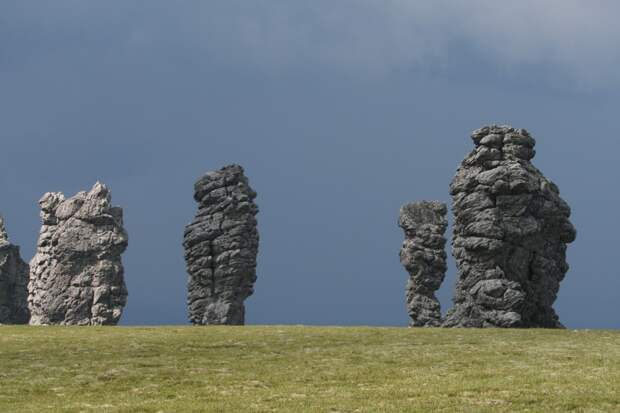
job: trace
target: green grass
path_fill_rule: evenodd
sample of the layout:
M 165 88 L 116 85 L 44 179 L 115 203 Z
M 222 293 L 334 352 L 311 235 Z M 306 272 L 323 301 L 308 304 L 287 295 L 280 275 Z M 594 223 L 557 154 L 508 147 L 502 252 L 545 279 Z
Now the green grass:
M 117 327 L 53 327 L 1 326 L 0 331 L 0 412 L 389 412 L 620 412 L 620 332 L 600 331 L 415 329 L 395 328 L 252 327 L 155 327 L 151 328 Z

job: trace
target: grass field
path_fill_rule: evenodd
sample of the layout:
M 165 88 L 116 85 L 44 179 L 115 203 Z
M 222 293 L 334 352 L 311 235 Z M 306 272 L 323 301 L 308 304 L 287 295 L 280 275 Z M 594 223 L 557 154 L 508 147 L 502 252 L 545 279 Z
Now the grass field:
M 0 331 L 0 412 L 381 412 L 620 412 L 620 332 L 525 330 L 465 330 L 392 328 L 256 327 L 160 327 L 146 328 L 124 327 L 21 327 L 1 326 Z

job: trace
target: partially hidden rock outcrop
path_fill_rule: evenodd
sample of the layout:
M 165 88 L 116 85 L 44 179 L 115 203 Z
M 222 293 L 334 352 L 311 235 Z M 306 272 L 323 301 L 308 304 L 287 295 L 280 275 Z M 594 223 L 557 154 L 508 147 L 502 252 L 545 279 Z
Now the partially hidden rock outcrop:
M 19 247 L 10 243 L 5 228 L 3 218 L 0 216 L 0 324 L 28 324 L 29 316 L 27 301 L 28 292 L 27 290 L 29 269 L 27 264 L 21 259 Z
M 443 326 L 452 327 L 538 327 L 553 328 L 562 326 L 552 306 L 556 298 L 560 284 L 569 267 L 566 261 L 567 244 L 575 240 L 576 231 L 569 219 L 571 210 L 561 197 L 557 186 L 543 175 L 530 161 L 535 155 L 535 141 L 526 130 L 503 126 L 486 126 L 472 133 L 475 148 L 463 161 L 450 187 L 454 211 L 453 252 L 458 268 L 458 278 L 454 300 L 454 307 L 447 316 Z
M 233 325 L 243 325 L 245 321 L 245 311 L 244 300 L 252 294 L 256 276 L 256 268 L 259 239 L 256 217 L 259 209 L 254 202 L 256 194 L 250 187 L 242 166 L 230 165 L 219 170 L 207 173 L 196 182 L 194 198 L 198 204 L 198 211 L 193 222 L 186 227 L 184 235 L 185 258 L 189 275 L 188 286 L 188 308 L 190 323 L 198 325 L 228 324 Z
M 446 240 L 444 235 L 447 228 L 447 208 L 445 204 L 434 201 L 423 201 L 406 204 L 401 208 L 398 224 L 404 230 L 405 238 L 400 253 L 400 260 L 410 276 L 406 289 L 407 310 L 411 319 L 410 326 L 415 327 L 436 327 L 442 325 L 440 304 L 435 295 L 444 279 L 446 270 L 446 255 L 445 248 Z
M 28 301 L 31 314 L 30 324 L 39 325 L 57 324 L 66 325 L 114 325 L 118 323 L 127 299 L 127 293 L 121 256 L 128 246 L 128 237 L 123 225 L 123 209 L 111 205 L 111 196 L 109 188 L 97 182 L 89 192 L 80 192 L 67 200 L 62 193 L 54 192 L 46 193 L 39 202 L 41 209 L 42 226 L 37 246 L 37 252 L 31 263 Z

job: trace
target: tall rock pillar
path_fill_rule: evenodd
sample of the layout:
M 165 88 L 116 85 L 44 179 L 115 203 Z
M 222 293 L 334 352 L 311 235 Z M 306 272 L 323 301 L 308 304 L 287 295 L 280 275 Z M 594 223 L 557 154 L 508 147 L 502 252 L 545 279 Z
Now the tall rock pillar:
M 28 290 L 27 290 L 29 269 L 27 264 L 21 259 L 19 247 L 10 243 L 5 228 L 3 218 L 0 216 L 0 324 L 27 324 L 29 319 L 29 313 L 27 303 Z
M 254 202 L 256 194 L 251 188 L 241 166 L 229 165 L 217 171 L 208 172 L 196 182 L 194 198 L 198 204 L 198 211 L 193 222 L 186 227 L 184 235 L 185 258 L 189 275 L 188 286 L 188 309 L 190 322 L 197 325 L 229 324 L 234 325 L 243 325 L 245 321 L 245 299 L 253 294 L 255 281 L 259 238 L 256 217 L 259 209 Z
M 41 209 L 42 226 L 37 246 L 37 252 L 31 263 L 28 301 L 31 313 L 30 324 L 93 325 L 113 325 L 118 323 L 127 298 L 121 255 L 128 246 L 128 236 L 123 227 L 123 212 L 121 208 L 112 206 L 110 191 L 104 184 L 96 183 L 89 192 L 80 192 L 67 200 L 62 193 L 46 193 L 39 202 Z
M 569 268 L 566 259 L 567 244 L 575 240 L 576 231 L 570 221 L 570 208 L 560 196 L 558 187 L 544 176 L 530 161 L 535 155 L 535 141 L 526 130 L 494 125 L 484 127 L 473 132 L 472 137 L 475 148 L 463 161 L 450 187 L 454 215 L 453 252 L 458 268 L 458 279 L 453 308 L 447 316 L 444 325 L 448 327 L 541 327 L 550 328 L 562 326 L 552 306 L 556 298 L 560 284 Z
M 440 304 L 435 295 L 435 291 L 439 289 L 444 279 L 446 270 L 446 257 L 445 248 L 446 240 L 444 236 L 447 226 L 447 208 L 445 204 L 434 201 L 423 201 L 404 205 L 400 210 L 399 225 L 404 230 L 405 238 L 400 253 L 400 261 L 410 275 L 406 289 L 407 308 L 411 321 L 410 325 L 414 327 L 423 326 L 433 327 L 441 325 L 441 317 Z

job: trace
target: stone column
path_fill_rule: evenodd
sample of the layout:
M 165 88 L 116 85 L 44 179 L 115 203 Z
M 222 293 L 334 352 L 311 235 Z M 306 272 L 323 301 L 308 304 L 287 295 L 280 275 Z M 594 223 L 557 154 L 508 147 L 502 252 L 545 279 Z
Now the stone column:
M 121 255 L 128 246 L 128 236 L 123 227 L 123 212 L 121 208 L 111 206 L 111 194 L 106 186 L 97 182 L 89 192 L 80 192 L 67 200 L 62 193 L 47 193 L 40 199 L 42 226 L 37 246 L 37 252 L 31 263 L 28 301 L 31 313 L 30 324 L 93 325 L 114 325 L 118 323 L 127 298 Z
M 406 289 L 407 308 L 411 321 L 410 325 L 414 327 L 423 326 L 433 327 L 441 325 L 441 315 L 440 304 L 435 295 L 435 291 L 439 289 L 444 279 L 446 270 L 446 255 L 445 248 L 446 240 L 444 236 L 447 226 L 446 214 L 447 209 L 445 204 L 435 201 L 421 201 L 407 204 L 401 207 L 398 225 L 404 230 L 405 238 L 400 253 L 400 260 L 410 276 Z
M 575 240 L 576 232 L 570 221 L 570 208 L 560 196 L 558 187 L 544 176 L 530 161 L 535 155 L 535 141 L 526 130 L 494 125 L 484 127 L 473 132 L 472 137 L 475 148 L 463 161 L 450 187 L 454 215 L 453 254 L 456 260 L 459 274 L 454 301 L 455 305 L 446 318 L 444 325 L 450 327 L 541 327 L 550 328 L 562 326 L 552 306 L 556 298 L 560 283 L 567 272 L 566 251 L 567 244 Z
M 245 299 L 253 294 L 256 277 L 256 268 L 259 238 L 256 217 L 259 209 L 254 202 L 256 194 L 251 188 L 241 166 L 229 165 L 217 171 L 208 172 L 196 182 L 194 198 L 198 204 L 198 211 L 193 222 L 186 227 L 184 235 L 185 258 L 189 275 L 188 286 L 188 309 L 190 322 L 197 325 L 228 324 L 242 326 L 245 322 Z
M 29 319 L 29 313 L 27 303 L 27 298 L 28 294 L 27 289 L 29 268 L 27 264 L 21 259 L 19 247 L 10 243 L 5 229 L 3 217 L 0 217 L 0 324 L 27 324 Z

